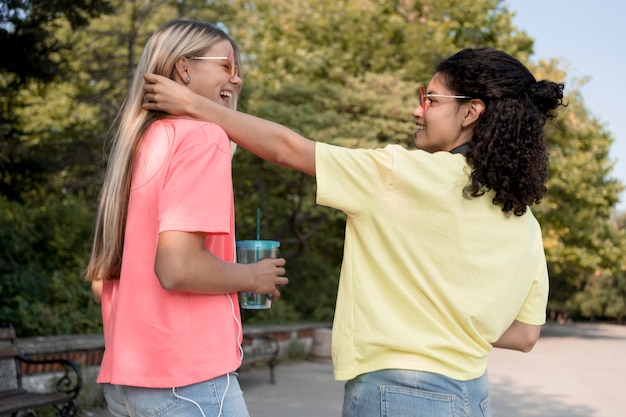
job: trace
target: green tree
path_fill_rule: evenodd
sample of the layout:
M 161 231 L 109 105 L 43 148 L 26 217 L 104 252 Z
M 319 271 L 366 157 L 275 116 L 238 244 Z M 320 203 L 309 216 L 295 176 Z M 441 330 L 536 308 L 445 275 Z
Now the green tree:
M 112 11 L 107 0 L 81 0 L 70 2 L 50 2 L 42 0 L 26 1 L 22 0 L 10 1 L 2 0 L 0 4 L 0 52 L 3 58 L 0 64 L 0 82 L 3 92 L 0 102 L 0 193 L 14 200 L 23 199 L 22 193 L 45 184 L 48 176 L 59 168 L 56 160 L 51 160 L 43 156 L 59 155 L 65 152 L 50 152 L 51 143 L 39 140 L 38 131 L 33 132 L 25 126 L 20 114 L 30 106 L 28 98 L 31 94 L 40 94 L 46 84 L 62 78 L 68 71 L 67 61 L 60 59 L 60 55 L 72 49 L 72 45 L 56 35 L 61 26 L 67 25 L 73 30 L 80 30 L 91 18 Z
M 445 4 L 430 8 L 418 2 L 374 1 L 334 1 L 320 0 L 294 3 L 266 0 L 254 2 L 253 13 L 240 2 L 235 2 L 238 12 L 228 24 L 230 31 L 242 46 L 245 56 L 246 110 L 292 127 L 304 135 L 318 140 L 353 147 L 374 147 L 396 142 L 411 147 L 412 109 L 415 104 L 418 84 L 431 78 L 434 57 L 457 50 L 449 35 L 463 26 L 462 22 L 447 22 Z M 288 271 L 293 286 L 304 287 L 314 285 L 336 289 L 338 274 L 309 273 L 308 269 L 297 269 L 302 258 L 316 259 L 329 265 L 331 270 L 338 271 L 343 249 L 344 219 L 342 214 L 315 206 L 313 198 L 315 190 L 314 181 L 296 173 L 258 162 L 254 165 L 237 163 L 235 167 L 236 188 L 249 183 L 244 192 L 238 192 L 237 209 L 238 219 L 253 219 L 254 209 L 248 205 L 258 196 L 272 195 L 283 206 L 279 211 L 270 208 L 281 206 L 269 204 L 272 225 L 282 234 L 270 237 L 291 240 L 288 236 L 295 236 L 298 247 L 287 251 Z M 334 307 L 334 297 L 326 297 L 322 308 Z M 287 286 L 283 302 L 290 302 L 293 294 Z M 456 37 L 462 40 L 470 36 L 470 29 Z M 318 318 L 312 310 L 306 310 L 311 318 Z M 476 10 L 467 20 L 481 15 Z M 494 33 L 502 29 L 500 24 L 492 29 Z M 263 177 L 269 177 L 269 182 L 262 182 Z
M 210 2 L 202 0 L 157 0 L 149 2 L 106 1 L 114 12 L 96 17 L 77 11 L 86 20 L 77 26 L 61 14 L 51 14 L 45 38 L 39 37 L 28 50 L 37 51 L 49 44 L 70 45 L 49 55 L 60 67 L 45 67 L 57 76 L 21 79 L 22 74 L 0 68 L 0 81 L 15 88 L 2 98 L 0 173 L 2 224 L 8 246 L 0 252 L 1 320 L 13 320 L 30 310 L 45 318 L 44 305 L 57 310 L 75 296 L 78 304 L 90 302 L 87 286 L 80 281 L 80 270 L 88 255 L 90 224 L 102 178 L 111 130 L 145 41 L 159 25 L 178 16 L 222 24 L 243 48 L 245 86 L 239 109 L 289 125 L 304 135 L 318 140 L 353 147 L 378 147 L 392 142 L 412 147 L 413 108 L 417 103 L 417 87 L 430 79 L 436 59 L 468 46 L 491 46 L 505 50 L 526 63 L 532 55 L 533 40 L 511 24 L 512 15 L 499 0 L 365 0 L 315 0 L 286 2 L 277 0 Z M 543 203 L 533 208 L 542 225 L 552 282 L 550 309 L 556 313 L 601 318 L 624 317 L 624 230 L 611 216 L 622 185 L 612 178 L 608 149 L 613 140 L 600 121 L 590 117 L 581 96 L 567 83 L 569 106 L 556 122 L 549 122 L 547 139 L 551 153 L 550 192 Z M 345 219 L 342 213 L 315 205 L 315 180 L 296 172 L 271 166 L 241 149 L 235 156 L 234 173 L 238 239 L 248 239 L 256 236 L 256 209 L 262 209 L 261 238 L 280 240 L 291 283 L 271 312 L 246 316 L 249 321 L 327 320 L 331 319 L 342 252 Z M 566 74 L 555 61 L 538 63 L 532 68 L 538 78 L 566 80 Z M 85 330 L 84 318 L 72 317 L 73 328 L 56 325 L 52 333 Z M 83 0 L 75 5 L 106 3 Z M 10 290 L 11 304 L 4 301 Z M 24 302 L 24 293 L 33 296 Z M 72 247 L 75 257 L 67 256 Z M 67 279 L 77 283 L 73 289 Z
M 20 337 L 45 334 L 60 334 L 99 331 L 101 326 L 99 309 L 92 300 L 90 288 L 82 282 L 81 276 L 84 266 L 84 255 L 88 250 L 92 221 L 91 213 L 84 208 L 84 203 L 72 197 L 50 195 L 37 200 L 37 204 L 13 202 L 0 195 L 0 238 L 3 242 L 0 252 L 0 325 L 14 324 Z
M 0 64 L 0 81 L 3 91 L 0 101 L 0 218 L 3 246 L 0 252 L 0 323 L 14 323 L 21 336 L 48 333 L 66 333 L 73 330 L 92 331 L 98 328 L 99 315 L 84 284 L 78 279 L 81 274 L 80 260 L 84 259 L 86 234 L 90 233 L 92 214 L 79 200 L 68 194 L 68 182 L 64 179 L 80 159 L 82 150 L 71 143 L 75 135 L 76 121 L 63 116 L 62 108 L 71 111 L 74 102 L 62 90 L 50 91 L 49 86 L 62 82 L 65 76 L 71 73 L 71 68 L 62 57 L 74 46 L 59 34 L 64 26 L 80 32 L 92 17 L 111 11 L 107 1 L 83 0 L 72 2 L 0 1 L 0 49 L 4 58 Z M 51 98 L 57 98 L 56 105 L 50 106 Z
M 88 284 L 82 281 L 81 276 L 89 250 L 89 240 L 93 224 L 93 208 L 86 204 L 97 194 L 96 177 L 101 166 L 103 135 L 93 137 L 95 131 L 105 132 L 103 121 L 100 117 L 102 108 L 84 98 L 93 90 L 90 79 L 83 83 L 77 63 L 81 63 L 85 56 L 77 52 L 81 37 L 92 17 L 111 10 L 107 1 L 50 2 L 35 1 L 4 4 L 2 8 L 10 20 L 5 20 L 0 33 L 3 38 L 2 49 L 11 44 L 23 44 L 29 47 L 9 50 L 15 60 L 0 69 L 0 79 L 6 87 L 2 100 L 2 154 L 0 158 L 1 222 L 6 244 L 0 254 L 0 282 L 2 297 L 0 308 L 0 323 L 14 323 L 21 336 L 41 334 L 98 331 L 100 320 L 99 308 L 92 301 Z
M 8 48 L 15 60 L 2 61 L 0 80 L 7 91 L 0 100 L 2 104 L 0 154 L 0 213 L 7 244 L 0 253 L 0 323 L 14 323 L 21 336 L 50 333 L 56 334 L 99 330 L 100 313 L 90 297 L 89 284 L 82 281 L 82 272 L 88 257 L 95 205 L 101 184 L 110 134 L 140 53 L 147 39 L 157 26 L 202 2 L 165 1 L 137 2 L 83 0 L 74 2 L 47 2 L 43 1 L 0 3 L 3 21 L 0 30 L 3 49 L 11 43 L 24 44 L 25 48 Z M 30 55 L 24 51 L 38 51 Z M 114 9 L 116 14 L 105 14 Z
M 568 108 L 558 119 L 547 126 L 547 137 L 550 153 L 550 164 L 549 193 L 543 204 L 535 208 L 544 231 L 544 238 L 551 278 L 550 308 L 553 315 L 578 316 L 589 318 L 620 318 L 626 314 L 623 298 L 626 294 L 623 282 L 625 238 L 624 231 L 619 229 L 612 215 L 623 187 L 611 174 L 614 164 L 609 157 L 609 150 L 613 140 L 600 121 L 590 115 L 577 88 L 586 80 L 573 80 L 568 90 Z M 563 79 L 566 75 L 557 68 L 558 61 L 540 63 L 537 73 L 544 78 Z

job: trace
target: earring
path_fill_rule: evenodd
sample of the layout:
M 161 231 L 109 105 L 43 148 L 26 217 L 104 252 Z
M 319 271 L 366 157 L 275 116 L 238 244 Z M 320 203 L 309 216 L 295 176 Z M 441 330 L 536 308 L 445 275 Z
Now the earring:
M 190 78 L 188 75 L 185 79 L 186 82 L 189 83 L 191 79 Z

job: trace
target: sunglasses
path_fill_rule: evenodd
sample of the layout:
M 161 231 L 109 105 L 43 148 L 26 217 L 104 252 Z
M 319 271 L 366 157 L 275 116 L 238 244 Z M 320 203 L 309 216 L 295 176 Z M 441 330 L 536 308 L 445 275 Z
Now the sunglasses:
M 461 95 L 452 95 L 430 94 L 426 94 L 425 87 L 422 85 L 420 89 L 420 105 L 422 108 L 424 113 L 426 113 L 428 106 L 428 99 L 431 97 L 452 98 L 469 100 L 473 98 L 473 97 Z
M 229 74 L 231 78 L 233 78 L 240 75 L 238 65 L 236 65 L 233 54 L 229 53 L 227 57 L 221 56 L 207 56 L 187 57 L 188 59 L 193 60 L 227 60 L 226 69 Z

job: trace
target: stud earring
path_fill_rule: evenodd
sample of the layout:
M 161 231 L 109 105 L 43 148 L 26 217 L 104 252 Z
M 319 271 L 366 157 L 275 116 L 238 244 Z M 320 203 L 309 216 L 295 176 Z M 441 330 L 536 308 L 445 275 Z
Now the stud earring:
M 186 82 L 189 83 L 191 79 L 190 78 L 188 75 L 185 79 Z

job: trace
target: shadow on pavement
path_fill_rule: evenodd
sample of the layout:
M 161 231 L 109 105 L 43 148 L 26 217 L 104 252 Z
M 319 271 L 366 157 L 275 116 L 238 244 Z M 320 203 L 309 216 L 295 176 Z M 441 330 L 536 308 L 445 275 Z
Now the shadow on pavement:
M 512 378 L 501 378 L 497 384 L 492 384 L 490 395 L 493 415 L 495 417 L 588 417 L 596 415 L 594 409 L 584 405 L 579 405 L 573 406 L 565 396 L 546 394 L 540 386 L 535 387 L 521 386 Z
M 541 338 L 558 337 L 574 337 L 584 339 L 603 339 L 626 340 L 626 332 L 616 333 L 614 329 L 618 329 L 622 326 L 603 324 L 567 324 L 547 323 L 543 328 L 541 334 Z
M 258 367 L 242 370 L 239 376 L 239 380 L 248 408 L 251 417 L 340 417 L 343 400 L 343 382 L 334 380 L 331 363 L 321 363 L 303 360 L 305 361 L 281 362 L 276 368 L 276 384 L 270 384 L 266 367 Z

